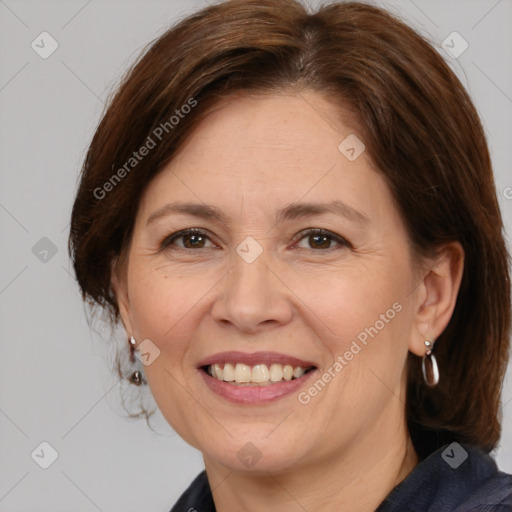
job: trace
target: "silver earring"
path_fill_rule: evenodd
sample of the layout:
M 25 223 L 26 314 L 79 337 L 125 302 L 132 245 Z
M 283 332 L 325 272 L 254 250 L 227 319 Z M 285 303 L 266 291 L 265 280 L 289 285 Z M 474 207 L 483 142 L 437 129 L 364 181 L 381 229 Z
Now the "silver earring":
M 143 379 L 142 372 L 136 369 L 129 378 L 130 382 L 138 386 L 144 383 Z M 130 360 L 133 364 L 136 362 L 135 351 L 136 341 L 132 335 L 128 340 L 130 349 Z
M 424 341 L 427 350 L 425 354 L 422 359 L 422 367 L 423 377 L 425 382 L 427 386 L 432 387 L 436 386 L 439 381 L 439 372 L 437 362 L 435 357 L 432 352 L 433 346 L 433 340 L 429 339 Z M 427 371 L 427 366 L 429 366 L 429 371 Z

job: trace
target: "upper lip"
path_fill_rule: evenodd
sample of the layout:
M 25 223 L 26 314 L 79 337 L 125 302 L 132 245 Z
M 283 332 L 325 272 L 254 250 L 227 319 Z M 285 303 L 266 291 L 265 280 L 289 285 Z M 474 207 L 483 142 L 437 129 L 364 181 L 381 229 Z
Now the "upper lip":
M 314 362 L 309 361 L 281 353 L 264 351 L 249 353 L 238 351 L 227 351 L 214 354 L 202 360 L 197 364 L 198 368 L 215 364 L 228 363 L 240 363 L 248 365 L 265 364 L 269 365 L 273 363 L 282 364 L 289 364 L 294 367 L 299 366 L 305 368 L 316 366 Z

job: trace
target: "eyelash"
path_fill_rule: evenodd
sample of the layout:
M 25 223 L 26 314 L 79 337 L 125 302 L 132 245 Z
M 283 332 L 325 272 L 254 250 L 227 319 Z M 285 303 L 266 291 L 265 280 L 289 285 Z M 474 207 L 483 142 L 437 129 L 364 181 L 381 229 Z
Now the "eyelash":
M 340 247 L 345 247 L 352 248 L 352 245 L 343 237 L 327 230 L 319 228 L 309 228 L 300 232 L 297 241 L 298 242 L 309 236 L 315 235 L 327 237 L 338 243 Z M 171 250 L 170 245 L 177 240 L 188 235 L 199 235 L 206 238 L 211 241 L 207 234 L 203 231 L 195 228 L 182 230 L 165 237 L 159 244 L 160 251 L 167 250 Z M 335 249 L 338 247 L 329 247 L 325 249 L 310 249 L 316 252 L 319 251 L 327 252 Z M 189 251 L 192 251 L 196 249 L 181 247 L 175 247 L 174 249 Z

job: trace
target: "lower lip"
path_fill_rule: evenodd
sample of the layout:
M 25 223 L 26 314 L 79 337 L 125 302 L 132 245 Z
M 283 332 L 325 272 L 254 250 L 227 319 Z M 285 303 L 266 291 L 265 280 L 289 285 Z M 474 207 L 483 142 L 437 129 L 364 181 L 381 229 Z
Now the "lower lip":
M 205 382 L 212 391 L 231 402 L 239 404 L 260 404 L 272 402 L 277 400 L 296 391 L 308 381 L 311 375 L 315 374 L 316 369 L 310 371 L 299 378 L 288 381 L 284 381 L 264 386 L 241 386 L 222 381 L 210 376 L 204 370 L 198 369 Z

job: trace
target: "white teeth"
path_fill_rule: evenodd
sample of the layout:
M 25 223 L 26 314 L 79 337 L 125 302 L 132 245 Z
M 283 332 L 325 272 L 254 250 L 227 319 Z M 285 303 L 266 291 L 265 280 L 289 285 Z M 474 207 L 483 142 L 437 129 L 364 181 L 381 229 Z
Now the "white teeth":
M 219 364 L 215 364 L 211 366 L 212 376 L 213 376 L 221 380 L 223 380 L 223 377 L 224 373 L 222 368 L 221 368 Z
M 285 365 L 282 370 L 283 372 L 283 378 L 286 380 L 291 380 L 293 375 L 293 367 L 290 365 Z
M 272 382 L 277 382 L 282 380 L 283 376 L 283 372 L 282 365 L 278 364 L 272 364 L 270 367 L 269 371 L 270 375 L 269 377 Z
M 224 365 L 223 372 L 223 380 L 229 382 L 234 381 L 235 379 L 235 371 L 233 365 L 228 363 Z
M 240 363 L 225 363 L 222 369 L 220 363 L 208 366 L 208 373 L 218 380 L 222 380 L 226 382 L 233 382 L 236 384 L 246 384 L 253 383 L 261 385 L 267 385 L 273 383 L 292 380 L 303 376 L 306 370 L 300 366 L 294 367 L 290 365 L 271 364 L 270 368 L 265 364 L 257 364 L 252 366 Z
M 301 367 L 299 366 L 293 369 L 293 377 L 297 378 L 301 376 L 305 373 L 305 370 Z
M 247 365 L 239 363 L 237 363 L 236 366 L 234 376 L 235 374 L 235 378 L 234 380 L 241 383 L 246 382 L 251 382 L 251 367 Z
M 270 378 L 270 374 L 269 370 L 265 364 L 261 364 L 259 365 L 255 365 L 252 369 L 252 373 L 251 382 L 261 383 L 264 382 L 268 382 Z

